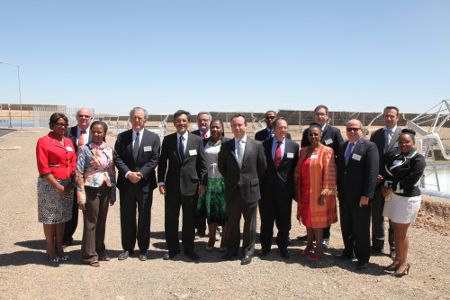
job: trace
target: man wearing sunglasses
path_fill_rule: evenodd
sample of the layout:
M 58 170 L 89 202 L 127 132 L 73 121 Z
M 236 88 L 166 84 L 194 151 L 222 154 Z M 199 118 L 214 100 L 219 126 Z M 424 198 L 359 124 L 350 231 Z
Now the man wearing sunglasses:
M 260 141 L 265 141 L 265 140 L 273 138 L 274 134 L 274 130 L 272 126 L 274 120 L 277 116 L 277 112 L 270 110 L 265 113 L 265 118 L 264 120 L 266 124 L 266 128 L 255 133 L 255 140 Z M 286 138 L 291 139 L 291 137 L 290 133 L 287 133 Z
M 367 268 L 371 253 L 370 248 L 370 222 L 371 210 L 369 199 L 373 199 L 375 191 L 379 165 L 379 157 L 376 145 L 364 138 L 362 123 L 359 120 L 353 119 L 346 122 L 346 133 L 348 141 L 340 145 L 338 154 L 337 165 L 337 183 L 339 199 L 341 229 L 345 248 L 341 255 L 337 256 L 338 259 L 344 259 L 352 260 L 354 253 L 358 261 L 357 269 L 361 270 Z
M 89 142 L 90 138 L 89 132 L 89 128 L 92 118 L 92 111 L 88 108 L 82 107 L 77 111 L 76 115 L 77 125 L 69 128 L 66 133 L 66 136 L 71 139 L 75 149 L 76 154 L 81 147 L 85 144 Z M 76 197 L 77 193 L 74 193 L 73 205 L 72 210 L 72 219 L 65 223 L 63 239 L 63 245 L 68 246 L 72 245 L 73 241 L 73 235 L 77 227 L 78 217 L 78 206 Z

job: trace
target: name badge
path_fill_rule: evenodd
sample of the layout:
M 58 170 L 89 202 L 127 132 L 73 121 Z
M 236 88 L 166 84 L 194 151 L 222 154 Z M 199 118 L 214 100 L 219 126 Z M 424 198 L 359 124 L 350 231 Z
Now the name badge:
M 317 160 L 318 156 L 317 154 L 312 154 L 310 157 L 311 160 Z
M 191 149 L 193 150 L 189 150 L 189 156 L 193 156 L 197 155 L 197 150 L 195 149 Z
M 294 153 L 289 152 L 285 155 L 287 155 L 287 158 L 294 158 Z
M 361 155 L 357 154 L 353 154 L 352 156 L 352 160 L 353 159 L 357 161 L 360 161 L 361 159 Z
M 152 146 L 144 146 L 143 150 L 145 151 L 143 152 L 148 152 L 152 151 Z
M 326 145 L 329 145 L 333 143 L 333 141 L 330 137 L 329 139 L 326 139 L 325 142 Z
M 66 149 L 67 151 L 72 152 L 74 151 L 72 147 L 71 146 L 67 146 Z
M 398 148 L 399 146 L 398 142 L 399 141 L 395 142 L 393 146 L 394 148 Z

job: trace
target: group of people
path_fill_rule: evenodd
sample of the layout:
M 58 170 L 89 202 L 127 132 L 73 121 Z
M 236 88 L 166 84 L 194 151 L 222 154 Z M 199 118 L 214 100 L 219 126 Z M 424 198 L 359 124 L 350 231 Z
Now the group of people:
M 352 119 L 346 123 L 347 142 L 343 139 L 339 130 L 328 123 L 329 114 L 326 105 L 318 105 L 314 111 L 314 122 L 304 131 L 301 146 L 290 138 L 287 120 L 270 110 L 265 115 L 266 128 L 256 133 L 255 140 L 246 135 L 247 121 L 242 114 L 235 114 L 230 121 L 233 138 L 227 139 L 224 135 L 224 123 L 218 119 L 212 120 L 207 112 L 197 114 L 198 130 L 189 132 L 191 114 L 183 109 L 173 113 L 175 132 L 164 137 L 161 145 L 158 135 L 144 128 L 149 113 L 143 108 L 137 106 L 130 111 L 131 129 L 119 134 L 113 149 L 106 142 L 107 125 L 101 121 L 90 122 L 93 114 L 84 107 L 77 112 L 77 126 L 68 129 L 67 116 L 55 112 L 50 118 L 50 133 L 38 140 L 36 151 L 39 172 L 38 187 L 39 221 L 43 223 L 47 246 L 47 255 L 52 263 L 68 260 L 63 245 L 71 243 L 79 207 L 83 212 L 84 223 L 81 259 L 96 268 L 100 261 L 109 261 L 104 242 L 106 218 L 109 206 L 115 203 L 116 173 L 117 168 L 117 187 L 120 191 L 120 210 L 122 251 L 117 258 L 121 261 L 134 254 L 136 240 L 139 248 L 139 260 L 146 261 L 150 242 L 151 209 L 154 189 L 158 188 L 165 200 L 165 236 L 168 250 L 163 259 L 172 260 L 180 253 L 179 216 L 182 207 L 182 251 L 191 261 L 200 259 L 194 247 L 195 229 L 199 235 L 204 234 L 207 222 L 209 234 L 206 250 L 213 251 L 218 228 L 222 229 L 221 249 L 224 261 L 239 257 L 241 231 L 240 220 L 244 218 L 241 265 L 250 264 L 255 253 L 257 212 L 258 206 L 261 220 L 260 237 L 261 249 L 258 255 L 263 259 L 271 251 L 274 223 L 278 231 L 276 239 L 279 253 L 285 260 L 290 258 L 289 250 L 292 207 L 293 200 L 297 201 L 297 218 L 306 228 L 306 247 L 301 253 L 312 261 L 320 260 L 329 242 L 331 224 L 337 222 L 337 199 L 339 203 L 339 212 L 344 249 L 337 259 L 357 259 L 357 269 L 367 268 L 371 253 L 382 253 L 384 245 L 384 216 L 390 220 L 389 241 L 393 263 L 385 268 L 399 277 L 408 274 L 410 266 L 407 259 L 408 245 L 407 229 L 417 216 L 421 199 L 418 184 L 425 167 L 425 158 L 414 149 L 415 133 L 411 129 L 398 129 L 399 109 L 393 106 L 386 107 L 383 112 L 385 126 L 372 134 L 370 141 L 364 138 L 364 129 L 360 120 Z M 370 235 L 372 218 L 372 246 Z

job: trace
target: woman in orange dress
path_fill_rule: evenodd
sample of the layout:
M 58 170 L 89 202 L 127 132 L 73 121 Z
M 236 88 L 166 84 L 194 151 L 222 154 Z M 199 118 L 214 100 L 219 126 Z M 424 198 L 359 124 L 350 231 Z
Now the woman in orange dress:
M 307 246 L 302 253 L 313 261 L 319 260 L 323 254 L 322 241 L 323 229 L 327 227 L 331 224 L 337 222 L 336 203 L 336 173 L 333 149 L 320 143 L 321 137 L 321 128 L 319 124 L 312 123 L 308 129 L 308 138 L 311 145 L 301 149 L 295 175 L 297 192 L 296 196 L 298 204 L 297 217 L 307 229 Z M 312 243 L 315 238 L 315 249 Z

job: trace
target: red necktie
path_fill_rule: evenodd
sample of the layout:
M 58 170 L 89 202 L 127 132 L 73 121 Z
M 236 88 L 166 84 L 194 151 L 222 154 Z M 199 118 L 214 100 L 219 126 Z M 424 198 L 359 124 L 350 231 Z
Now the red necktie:
M 206 139 L 207 137 L 207 133 L 203 133 L 202 136 L 203 139 Z
M 275 152 L 275 157 L 274 162 L 276 169 L 280 165 L 282 157 L 281 156 L 281 143 L 283 142 L 277 141 L 278 144 Z

